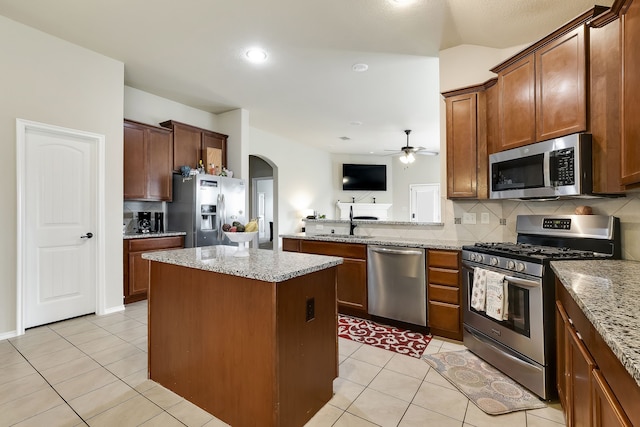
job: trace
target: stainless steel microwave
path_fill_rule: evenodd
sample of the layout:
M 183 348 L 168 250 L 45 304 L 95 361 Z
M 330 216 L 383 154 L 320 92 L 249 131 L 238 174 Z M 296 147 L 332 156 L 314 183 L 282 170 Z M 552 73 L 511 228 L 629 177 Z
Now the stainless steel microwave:
M 586 196 L 592 193 L 592 162 L 591 135 L 583 132 L 574 134 L 492 154 L 489 156 L 490 178 L 490 199 L 552 199 L 570 196 Z

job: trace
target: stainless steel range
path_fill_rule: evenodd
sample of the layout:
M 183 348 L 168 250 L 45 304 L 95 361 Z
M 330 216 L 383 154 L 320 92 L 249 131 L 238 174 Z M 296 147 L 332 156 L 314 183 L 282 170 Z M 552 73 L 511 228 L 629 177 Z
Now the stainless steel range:
M 570 259 L 621 258 L 620 219 L 611 216 L 589 215 L 521 215 L 516 218 L 517 243 L 478 243 L 473 246 L 464 246 L 462 251 L 464 320 L 464 343 L 467 348 L 542 398 L 548 400 L 556 396 L 555 383 L 555 318 L 554 314 L 555 278 L 549 263 L 553 260 Z M 502 312 L 498 318 L 490 301 L 503 301 Z M 487 276 L 493 279 L 491 286 L 484 282 Z M 485 295 L 485 300 L 480 300 L 477 295 Z M 478 285 L 474 285 L 474 273 L 477 279 Z

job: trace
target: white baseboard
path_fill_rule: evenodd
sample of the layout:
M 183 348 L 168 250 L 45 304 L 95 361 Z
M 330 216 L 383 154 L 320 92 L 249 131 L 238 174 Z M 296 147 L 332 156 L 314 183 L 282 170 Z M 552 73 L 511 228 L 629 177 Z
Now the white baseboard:
M 100 315 L 106 315 L 118 312 L 124 311 L 125 309 L 125 307 L 123 303 L 122 305 L 106 308 L 105 308 L 104 312 L 99 314 Z
M 16 331 L 12 331 L 8 332 L 0 334 L 0 341 L 3 340 L 16 337 L 18 335 Z

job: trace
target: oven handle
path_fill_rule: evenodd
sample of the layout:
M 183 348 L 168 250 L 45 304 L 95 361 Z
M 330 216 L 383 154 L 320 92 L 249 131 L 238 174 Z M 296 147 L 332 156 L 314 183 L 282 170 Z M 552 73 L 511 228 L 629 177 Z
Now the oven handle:
M 518 285 L 530 288 L 536 288 L 541 286 L 541 281 L 537 281 L 520 278 L 512 276 L 505 275 L 505 279 L 510 282 Z M 463 267 L 469 270 L 473 271 L 474 266 L 464 260 L 462 263 Z M 491 269 L 486 269 L 491 271 L 495 271 L 497 270 Z M 478 267 L 483 268 L 482 265 Z
M 536 288 L 541 286 L 541 282 L 537 281 L 529 280 L 505 275 L 505 280 L 515 284 L 530 288 Z

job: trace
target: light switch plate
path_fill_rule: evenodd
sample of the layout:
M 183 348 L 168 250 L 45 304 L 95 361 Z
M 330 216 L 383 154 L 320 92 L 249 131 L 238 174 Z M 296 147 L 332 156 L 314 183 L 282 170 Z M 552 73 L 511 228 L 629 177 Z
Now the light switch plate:
M 463 213 L 462 222 L 462 224 L 476 224 L 476 213 L 472 213 L 466 212 L 468 213 Z
M 489 213 L 485 212 L 481 213 L 481 224 L 489 224 L 490 222 L 490 217 Z

